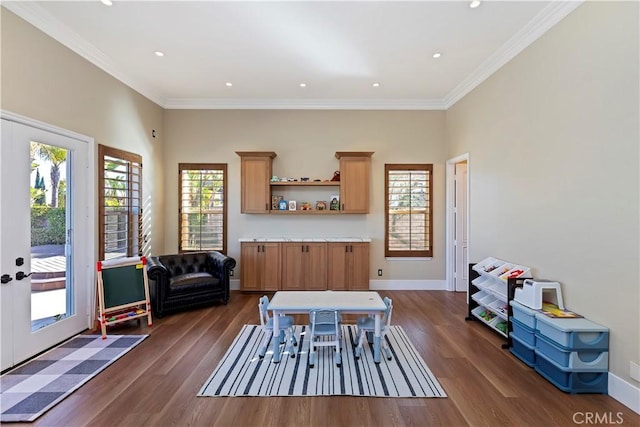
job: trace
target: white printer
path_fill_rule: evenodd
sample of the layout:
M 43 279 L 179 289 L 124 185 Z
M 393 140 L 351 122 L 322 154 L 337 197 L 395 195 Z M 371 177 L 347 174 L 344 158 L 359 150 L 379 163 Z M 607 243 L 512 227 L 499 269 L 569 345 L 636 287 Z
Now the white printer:
M 559 309 L 564 310 L 564 307 L 560 283 L 554 281 L 539 279 L 525 279 L 522 288 L 515 288 L 514 300 L 530 308 L 538 310 L 542 308 L 543 301 L 551 302 L 557 305 Z

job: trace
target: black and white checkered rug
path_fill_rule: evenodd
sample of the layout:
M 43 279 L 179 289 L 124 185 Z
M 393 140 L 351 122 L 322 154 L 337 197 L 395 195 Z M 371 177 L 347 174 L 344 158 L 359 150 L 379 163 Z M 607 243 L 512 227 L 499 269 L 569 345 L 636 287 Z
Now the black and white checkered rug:
M 309 342 L 305 326 L 295 326 L 295 335 L 298 342 L 295 358 L 291 358 L 285 350 L 279 364 L 271 363 L 272 355 L 271 344 L 263 360 L 258 357 L 259 348 L 264 338 L 264 333 L 260 325 L 244 325 L 220 363 L 200 390 L 198 396 L 318 396 L 341 395 L 383 397 L 447 397 L 445 392 L 418 352 L 401 326 L 391 326 L 386 338 L 393 357 L 389 361 L 383 355 L 379 364 L 373 362 L 372 346 L 364 344 L 361 358 L 356 359 L 354 353 L 355 325 L 342 325 L 342 363 L 338 368 L 334 361 L 334 349 L 330 347 L 317 347 L 317 357 L 314 369 L 308 366 Z
M 145 339 L 148 335 L 108 335 L 104 341 L 100 335 L 78 335 L 49 351 L 5 374 L 0 377 L 0 422 L 32 421 L 58 403 Z

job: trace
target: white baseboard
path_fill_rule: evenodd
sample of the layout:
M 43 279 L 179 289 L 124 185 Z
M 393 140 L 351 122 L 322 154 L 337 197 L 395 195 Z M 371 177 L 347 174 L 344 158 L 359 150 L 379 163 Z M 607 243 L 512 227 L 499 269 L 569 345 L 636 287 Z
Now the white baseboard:
M 446 290 L 446 280 L 370 280 L 369 287 L 372 290 Z
M 609 372 L 608 375 L 608 394 L 613 398 L 640 415 L 640 388 L 627 382 L 621 378 Z
M 446 280 L 370 280 L 369 287 L 372 290 L 446 290 Z M 230 279 L 230 290 L 240 290 L 240 279 Z

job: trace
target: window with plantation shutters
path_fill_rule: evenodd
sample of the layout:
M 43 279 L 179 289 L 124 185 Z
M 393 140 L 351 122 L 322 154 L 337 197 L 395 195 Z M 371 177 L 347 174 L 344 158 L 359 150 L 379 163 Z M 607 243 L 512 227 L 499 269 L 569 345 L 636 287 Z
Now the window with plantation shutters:
M 179 252 L 214 250 L 226 254 L 227 246 L 226 223 L 227 219 L 226 196 L 226 186 L 227 164 L 189 164 L 179 163 Z
M 99 194 L 99 259 L 103 260 L 121 257 L 137 256 L 142 255 L 142 160 L 141 156 L 121 150 L 99 145 L 98 149 L 100 169 L 98 178 Z
M 433 240 L 432 229 L 432 164 L 385 164 L 385 257 L 431 257 Z

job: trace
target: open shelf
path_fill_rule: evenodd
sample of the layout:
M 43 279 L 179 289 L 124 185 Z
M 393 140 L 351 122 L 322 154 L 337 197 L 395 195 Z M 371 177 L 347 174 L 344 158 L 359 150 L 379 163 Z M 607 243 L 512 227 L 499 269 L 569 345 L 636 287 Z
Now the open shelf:
M 324 181 L 320 182 L 310 181 L 271 181 L 270 184 L 272 186 L 307 186 L 305 187 L 314 186 L 325 186 L 340 187 L 340 181 Z

